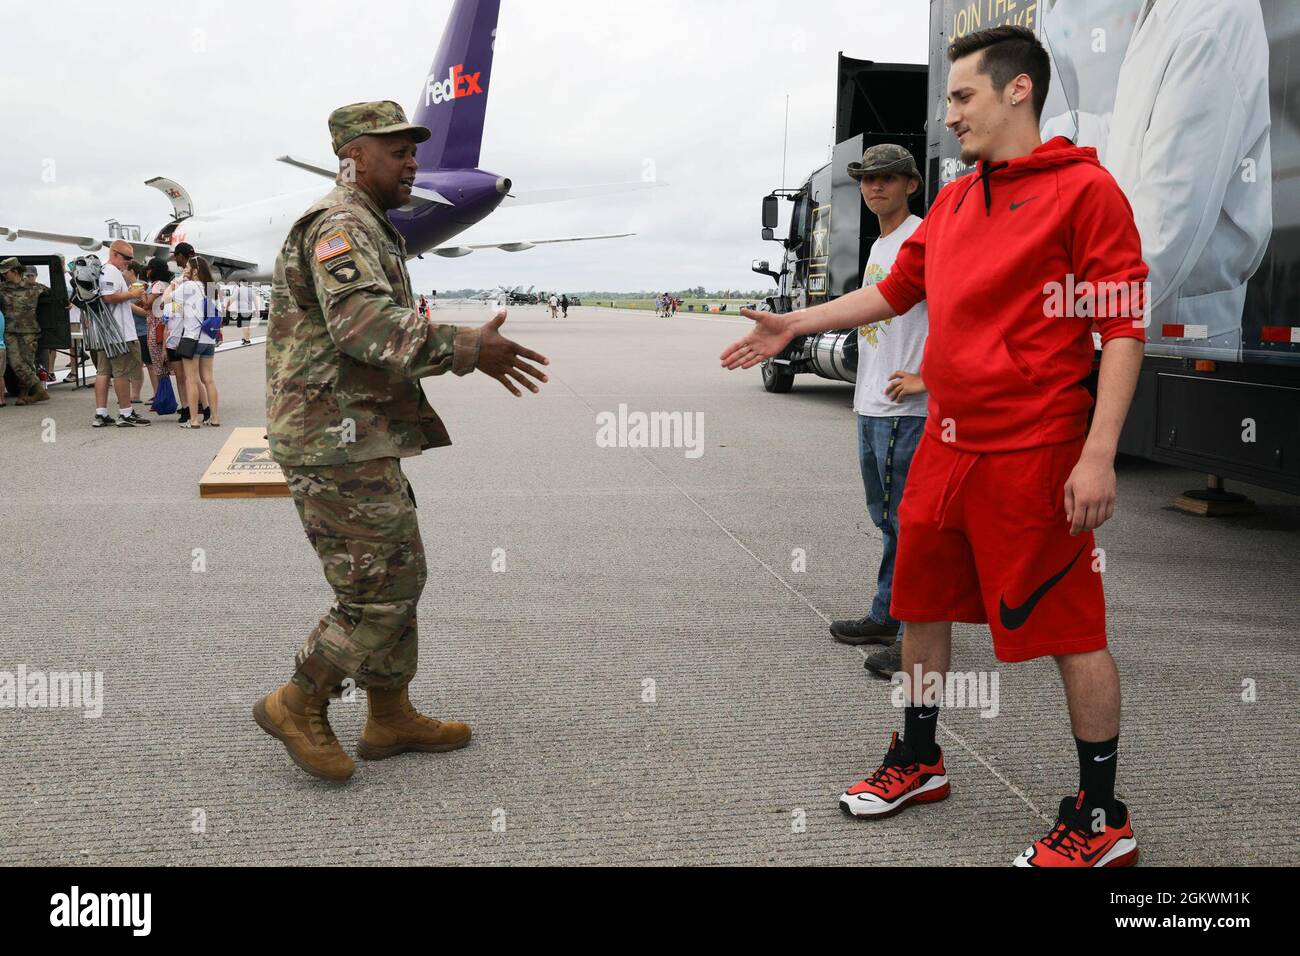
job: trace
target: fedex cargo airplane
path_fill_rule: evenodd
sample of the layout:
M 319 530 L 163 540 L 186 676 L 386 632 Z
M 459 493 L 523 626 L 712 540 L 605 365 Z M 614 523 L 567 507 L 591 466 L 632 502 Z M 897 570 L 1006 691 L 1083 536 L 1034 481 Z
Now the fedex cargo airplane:
M 447 244 L 452 238 L 485 218 L 499 206 L 559 201 L 645 188 L 654 184 L 640 182 L 618 183 L 513 193 L 510 178 L 478 168 L 487 105 L 500 0 L 456 0 L 430 72 L 422 83 L 412 121 L 429 129 L 433 136 L 417 148 L 418 171 L 410 203 L 388 214 L 404 238 L 411 258 L 428 253 L 455 258 L 486 247 L 516 252 L 544 244 L 625 237 L 633 233 L 518 239 L 487 243 Z M 121 235 L 133 243 L 139 257 L 158 255 L 167 259 L 176 243 L 188 242 L 228 281 L 269 281 L 281 246 L 290 226 L 321 191 L 320 186 L 206 214 L 196 214 L 188 192 L 173 180 L 157 176 L 145 183 L 165 193 L 172 202 L 172 217 L 159 228 L 140 235 Z M 117 235 L 97 237 L 21 228 L 0 227 L 0 235 L 10 241 L 22 239 L 71 244 L 89 252 L 108 246 Z M 337 162 L 321 163 L 285 155 L 278 160 L 333 181 L 338 173 Z

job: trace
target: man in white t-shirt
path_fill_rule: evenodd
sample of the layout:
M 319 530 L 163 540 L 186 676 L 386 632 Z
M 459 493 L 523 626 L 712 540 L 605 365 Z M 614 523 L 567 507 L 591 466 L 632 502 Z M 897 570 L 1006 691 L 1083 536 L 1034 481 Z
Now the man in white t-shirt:
M 883 552 L 871 608 L 862 619 L 834 621 L 830 631 L 838 642 L 849 644 L 882 644 L 886 647 L 866 659 L 866 669 L 887 679 L 901 668 L 902 623 L 890 616 L 890 601 L 898 532 L 897 512 L 912 458 L 923 433 L 928 399 L 919 374 L 928 329 L 927 308 L 923 301 L 903 315 L 858 329 L 858 356 L 854 405 L 856 414 L 860 465 L 870 517 L 882 534 Z M 910 151 L 896 144 L 880 144 L 867 149 L 860 163 L 849 163 L 848 174 L 860 182 L 863 200 L 880 222 L 880 237 L 871 245 L 861 285 L 873 285 L 886 277 L 901 247 L 923 220 L 909 212 L 908 200 L 921 186 L 921 177 Z
M 120 270 L 130 265 L 134 247 L 120 238 L 111 244 L 108 258 L 102 267 L 100 277 L 100 301 L 109 308 L 117 326 L 116 330 L 103 329 L 100 333 L 100 347 L 93 352 L 96 375 L 94 386 L 96 413 L 93 428 L 115 424 L 119 427 L 146 426 L 152 423 L 136 413 L 132 406 L 131 396 L 132 382 L 138 387 L 144 373 L 134 318 L 129 304 L 143 296 L 143 287 L 131 289 Z M 119 414 L 116 424 L 108 412 L 108 390 L 110 378 L 118 401 Z
M 241 345 L 251 345 L 251 330 L 258 313 L 258 304 L 255 287 L 251 283 L 242 281 L 232 286 L 224 302 L 227 320 L 234 317 L 236 326 L 242 329 Z

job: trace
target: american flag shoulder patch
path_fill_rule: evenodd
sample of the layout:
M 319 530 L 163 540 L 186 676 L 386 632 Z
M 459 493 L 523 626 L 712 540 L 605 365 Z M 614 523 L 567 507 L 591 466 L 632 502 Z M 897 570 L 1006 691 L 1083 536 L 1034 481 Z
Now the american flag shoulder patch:
M 344 253 L 352 251 L 352 247 L 346 235 L 342 230 L 338 230 L 322 240 L 315 248 L 315 254 L 318 261 L 322 262 Z

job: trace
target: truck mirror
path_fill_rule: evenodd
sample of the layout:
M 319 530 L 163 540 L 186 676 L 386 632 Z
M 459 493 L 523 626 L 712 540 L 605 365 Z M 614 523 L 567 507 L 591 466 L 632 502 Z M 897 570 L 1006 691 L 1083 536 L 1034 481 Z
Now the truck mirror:
M 765 230 L 774 230 L 778 223 L 778 198 L 774 195 L 770 195 L 763 198 L 762 213 L 762 224 Z
M 774 239 L 774 230 L 771 228 L 764 228 L 761 234 L 761 238 L 766 241 L 770 241 Z
M 767 275 L 779 284 L 781 280 L 781 274 L 771 270 L 768 260 L 753 260 L 751 264 L 752 271 L 759 274 Z

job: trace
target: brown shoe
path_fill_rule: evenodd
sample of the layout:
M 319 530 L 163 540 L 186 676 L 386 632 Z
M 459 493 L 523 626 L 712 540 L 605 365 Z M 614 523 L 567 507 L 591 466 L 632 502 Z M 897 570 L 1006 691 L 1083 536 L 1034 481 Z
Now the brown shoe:
M 444 752 L 462 748 L 470 742 L 471 728 L 461 721 L 442 721 L 420 715 L 409 700 L 406 686 L 396 690 L 367 690 L 369 713 L 358 748 L 358 757 L 369 760 L 385 759 L 407 751 L 428 752 Z
M 338 782 L 347 781 L 355 772 L 355 764 L 340 745 L 329 724 L 326 712 L 330 698 L 325 694 L 308 694 L 292 680 L 256 703 L 253 709 L 254 719 L 264 731 L 283 742 L 290 756 L 301 769 L 318 778 Z
M 34 391 L 20 391 L 17 398 L 14 403 L 17 406 L 25 406 L 37 403 L 38 400 Z
M 43 383 L 38 383 L 31 395 L 31 403 L 50 401 L 50 396 Z

